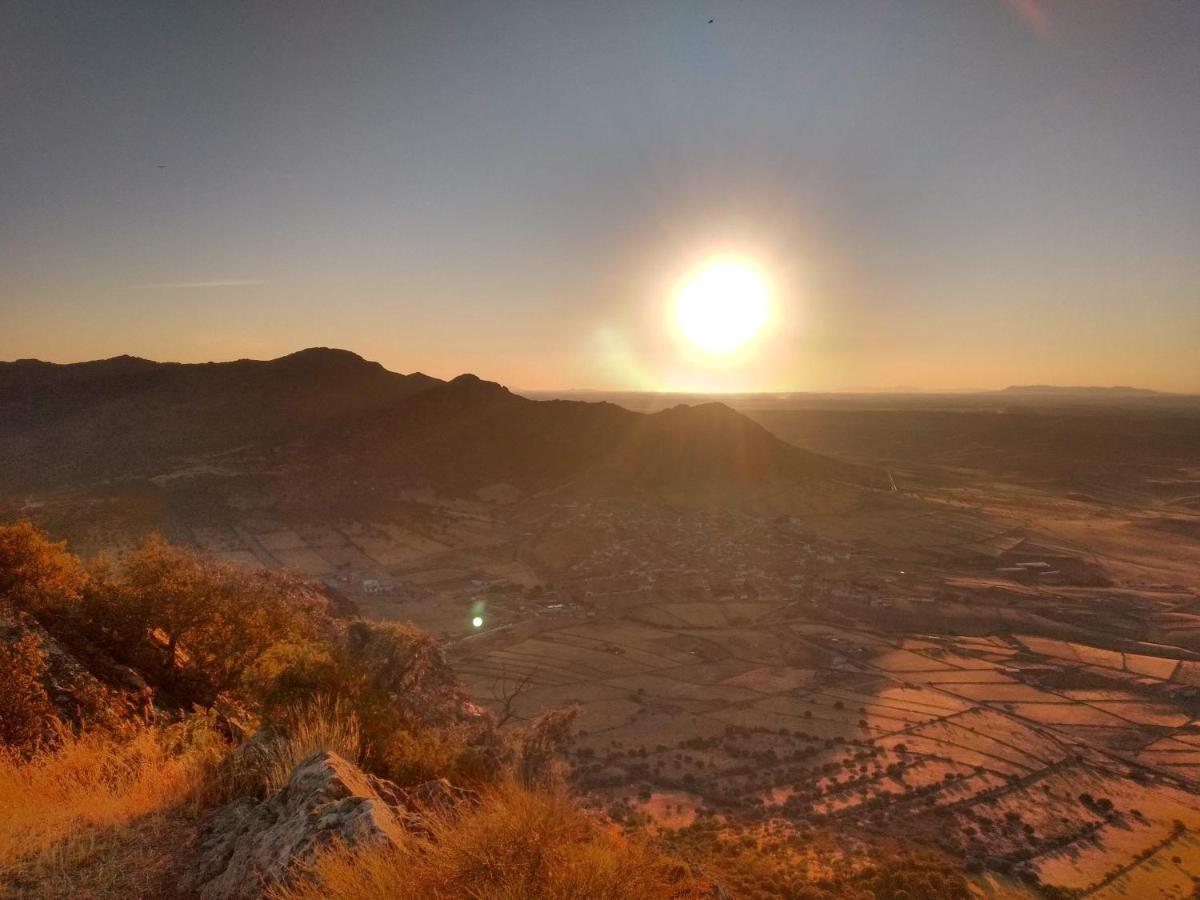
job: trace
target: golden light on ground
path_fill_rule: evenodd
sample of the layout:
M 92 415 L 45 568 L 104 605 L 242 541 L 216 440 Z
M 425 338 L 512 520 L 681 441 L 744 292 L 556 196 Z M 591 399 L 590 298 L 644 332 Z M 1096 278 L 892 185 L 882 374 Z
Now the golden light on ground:
M 674 321 L 679 334 L 695 348 L 713 355 L 729 354 L 743 347 L 768 325 L 771 315 L 770 295 L 765 278 L 753 265 L 744 260 L 729 257 L 709 260 L 686 279 L 678 290 L 674 304 Z

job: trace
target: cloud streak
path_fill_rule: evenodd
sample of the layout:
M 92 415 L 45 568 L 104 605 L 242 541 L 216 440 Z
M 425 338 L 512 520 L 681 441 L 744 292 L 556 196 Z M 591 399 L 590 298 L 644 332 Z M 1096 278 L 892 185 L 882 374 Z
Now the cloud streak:
M 225 279 L 221 280 L 166 282 L 147 283 L 132 285 L 134 289 L 144 290 L 149 289 L 203 289 L 233 287 L 256 286 L 266 284 L 264 280 L 242 279 Z

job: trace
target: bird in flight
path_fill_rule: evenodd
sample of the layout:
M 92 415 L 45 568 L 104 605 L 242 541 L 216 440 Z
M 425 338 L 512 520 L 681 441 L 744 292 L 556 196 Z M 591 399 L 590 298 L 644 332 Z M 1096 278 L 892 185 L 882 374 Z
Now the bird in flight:
M 165 165 L 161 165 L 161 164 L 157 166 L 157 168 L 162 169 L 164 169 L 168 167 Z
M 715 20 L 713 19 L 709 19 L 708 22 L 708 24 L 713 24 Z

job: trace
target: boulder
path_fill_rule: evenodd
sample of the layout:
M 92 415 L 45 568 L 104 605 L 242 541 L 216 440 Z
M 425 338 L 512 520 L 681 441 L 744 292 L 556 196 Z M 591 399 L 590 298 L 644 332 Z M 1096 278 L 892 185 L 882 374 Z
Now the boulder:
M 202 829 L 195 858 L 179 882 L 180 892 L 209 900 L 243 900 L 260 897 L 272 885 L 287 881 L 301 864 L 311 861 L 322 848 L 334 841 L 350 846 L 368 844 L 395 845 L 407 831 L 420 830 L 422 811 L 467 799 L 470 794 L 439 781 L 407 790 L 370 775 L 334 753 L 324 750 L 299 763 L 285 787 L 262 801 L 244 799 L 215 812 Z

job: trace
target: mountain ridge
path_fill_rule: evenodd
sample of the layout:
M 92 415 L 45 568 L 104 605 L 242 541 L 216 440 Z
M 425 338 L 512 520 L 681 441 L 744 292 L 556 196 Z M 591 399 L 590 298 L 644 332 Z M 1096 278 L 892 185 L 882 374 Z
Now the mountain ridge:
M 723 403 L 682 405 L 647 416 L 610 403 L 529 399 L 469 372 L 446 381 L 418 373 L 398 374 L 345 349 L 309 348 L 271 360 L 239 360 L 221 363 L 160 363 L 129 356 L 72 364 L 25 361 L 0 364 L 0 452 L 19 463 L 0 475 L 0 487 L 43 486 L 160 475 L 205 457 L 234 453 L 245 470 L 258 474 L 283 464 L 325 483 L 420 484 L 468 492 L 490 483 L 509 482 L 530 490 L 586 479 L 617 486 L 695 482 L 746 484 L 780 478 L 828 477 L 855 480 L 862 474 L 850 466 L 789 445 Z

